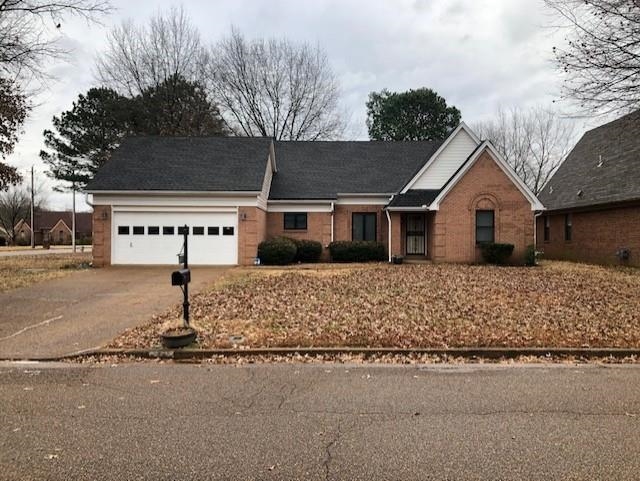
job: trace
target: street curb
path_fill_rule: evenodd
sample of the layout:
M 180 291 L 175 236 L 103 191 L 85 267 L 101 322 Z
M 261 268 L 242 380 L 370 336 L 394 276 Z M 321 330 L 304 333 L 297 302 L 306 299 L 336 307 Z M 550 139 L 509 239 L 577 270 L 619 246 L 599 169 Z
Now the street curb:
M 54 361 L 75 360 L 91 357 L 114 356 L 136 357 L 147 359 L 190 360 L 201 360 L 216 357 L 285 356 L 297 355 L 304 356 L 339 355 L 362 355 L 366 358 L 375 356 L 390 355 L 408 356 L 413 355 L 427 355 L 456 358 L 481 359 L 512 359 L 524 356 L 539 357 L 613 358 L 619 359 L 633 356 L 640 357 L 640 348 L 503 348 L 499 347 L 491 348 L 396 348 L 340 347 L 336 348 L 326 347 L 294 348 L 275 347 L 271 348 L 221 349 L 177 349 L 173 350 L 159 349 L 99 349 L 55 357 L 13 358 L 0 358 L 4 361 Z

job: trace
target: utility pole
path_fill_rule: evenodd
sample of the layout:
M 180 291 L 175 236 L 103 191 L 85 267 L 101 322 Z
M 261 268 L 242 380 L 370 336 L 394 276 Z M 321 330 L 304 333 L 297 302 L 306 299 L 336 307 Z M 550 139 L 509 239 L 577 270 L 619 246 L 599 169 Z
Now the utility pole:
M 72 182 L 72 194 L 73 198 L 72 203 L 72 250 L 75 255 L 76 252 L 76 202 L 75 195 L 76 191 L 75 182 Z
M 30 244 L 32 249 L 36 248 L 35 247 L 35 236 L 34 213 L 34 201 L 35 197 L 34 190 L 34 167 L 32 164 L 31 171 L 31 198 L 30 207 L 31 237 Z

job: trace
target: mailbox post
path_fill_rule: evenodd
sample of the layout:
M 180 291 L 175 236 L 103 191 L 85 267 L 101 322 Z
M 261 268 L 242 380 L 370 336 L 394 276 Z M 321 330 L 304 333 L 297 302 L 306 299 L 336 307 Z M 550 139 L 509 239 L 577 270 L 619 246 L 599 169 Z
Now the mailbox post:
M 172 285 L 180 287 L 183 292 L 183 318 L 185 327 L 189 328 L 189 311 L 188 286 L 190 282 L 190 270 L 188 266 L 188 236 L 189 228 L 186 224 L 183 228 L 183 234 L 184 238 L 183 243 L 182 255 L 178 255 L 183 264 L 183 268 L 173 272 L 171 277 Z

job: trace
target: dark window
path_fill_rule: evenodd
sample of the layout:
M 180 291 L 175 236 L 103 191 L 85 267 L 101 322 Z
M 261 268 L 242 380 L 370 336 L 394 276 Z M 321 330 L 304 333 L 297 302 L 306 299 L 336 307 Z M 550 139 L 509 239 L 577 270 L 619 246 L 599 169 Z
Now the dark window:
M 147 229 L 148 236 L 149 235 L 159 235 L 159 226 L 149 226 Z
M 565 241 L 571 241 L 572 239 L 572 219 L 571 214 L 566 214 L 565 217 Z
M 179 226 L 177 230 L 179 236 L 180 235 L 184 235 L 185 232 L 185 230 L 188 235 L 189 231 L 189 227 L 187 226 L 188 227 L 183 226 Z
M 118 234 L 121 235 L 129 235 L 129 226 L 118 226 Z
M 144 226 L 134 226 L 133 229 L 133 234 L 136 235 L 144 235 Z
M 489 243 L 494 242 L 494 210 L 476 210 L 476 244 Z
M 544 231 L 543 233 L 544 237 L 544 241 L 547 242 L 550 240 L 550 217 L 545 215 L 544 220 Z
M 234 235 L 234 227 L 223 227 L 222 232 L 224 236 L 230 236 Z
M 219 235 L 219 227 L 215 226 L 217 227 L 208 227 L 207 230 L 207 234 L 210 235 Z
M 195 226 L 192 228 L 193 234 L 194 235 L 204 235 L 204 227 L 202 226 Z
M 284 230 L 307 230 L 307 213 L 284 213 Z
M 174 235 L 174 227 L 172 226 L 163 226 L 162 231 L 163 235 Z
M 374 213 L 354 213 L 352 216 L 352 240 L 357 241 L 375 241 L 377 229 L 376 225 L 377 219 L 377 215 Z

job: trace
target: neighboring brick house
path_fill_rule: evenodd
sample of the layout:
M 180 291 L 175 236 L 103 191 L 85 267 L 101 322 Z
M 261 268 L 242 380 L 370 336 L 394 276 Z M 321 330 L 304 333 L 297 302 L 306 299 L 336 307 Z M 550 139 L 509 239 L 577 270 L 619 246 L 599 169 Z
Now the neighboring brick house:
M 36 245 L 41 245 L 44 239 L 48 239 L 51 244 L 57 244 L 66 245 L 72 243 L 72 212 L 68 211 L 35 211 L 34 216 L 35 233 L 34 240 Z M 92 213 L 86 212 L 76 212 L 76 238 L 77 242 L 90 241 L 92 234 Z M 30 219 L 25 219 L 18 222 L 15 227 L 16 239 L 16 243 L 25 245 L 30 244 L 31 232 Z
M 619 263 L 640 266 L 640 110 L 586 132 L 540 194 L 540 199 L 548 210 L 537 219 L 537 248 L 544 252 L 544 258 L 572 260 L 608 264 Z
M 317 142 L 272 141 L 266 138 L 204 138 L 131 137 L 124 141 L 88 187 L 94 207 L 94 265 L 125 264 L 175 264 L 182 244 L 179 227 L 188 224 L 190 261 L 195 264 L 253 264 L 261 240 L 280 235 L 320 241 L 325 247 L 333 240 L 373 240 L 385 243 L 389 254 L 444 262 L 475 262 L 480 260 L 479 241 L 507 242 L 515 244 L 514 261 L 522 261 L 526 246 L 534 243 L 534 213 L 544 208 L 489 142 L 482 141 L 463 123 L 442 142 L 321 141 Z

